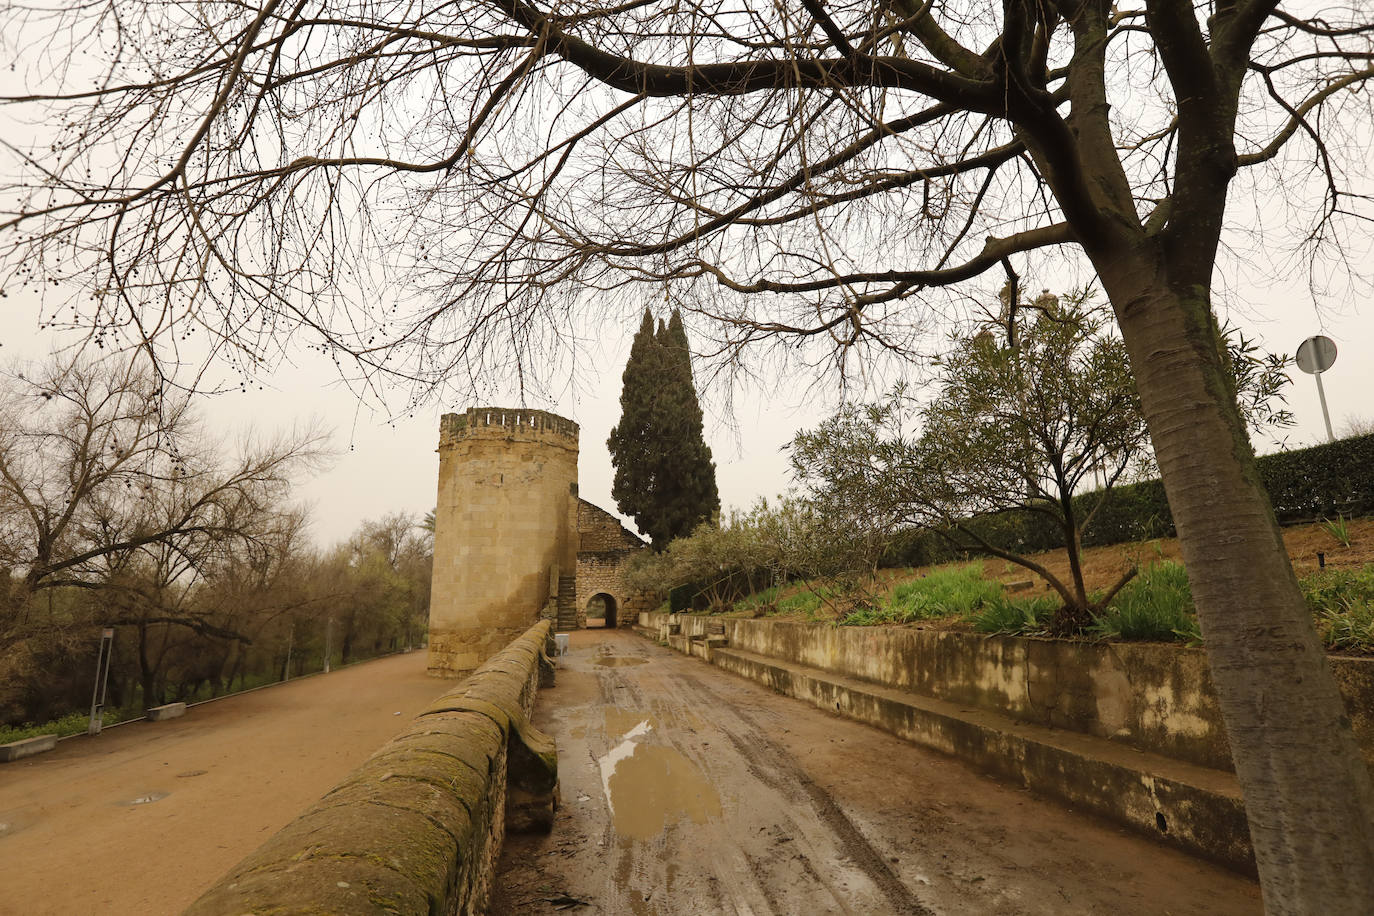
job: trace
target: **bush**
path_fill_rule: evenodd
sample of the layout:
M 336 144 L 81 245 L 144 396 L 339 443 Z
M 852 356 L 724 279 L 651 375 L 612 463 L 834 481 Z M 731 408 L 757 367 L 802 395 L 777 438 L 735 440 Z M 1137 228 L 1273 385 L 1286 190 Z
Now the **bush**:
M 1109 639 L 1201 642 L 1185 567 L 1173 561 L 1164 561 L 1145 568 L 1117 594 L 1107 609 L 1097 617 L 1091 631 L 1094 635 Z
M 1311 520 L 1343 514 L 1347 516 L 1365 514 L 1374 509 L 1374 433 L 1344 439 L 1304 449 L 1273 454 L 1258 459 L 1259 471 L 1280 521 Z

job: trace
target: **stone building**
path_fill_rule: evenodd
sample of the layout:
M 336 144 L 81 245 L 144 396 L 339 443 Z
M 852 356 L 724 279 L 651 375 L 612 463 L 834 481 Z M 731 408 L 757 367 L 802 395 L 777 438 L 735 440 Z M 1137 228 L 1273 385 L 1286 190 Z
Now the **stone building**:
M 656 602 L 651 594 L 629 590 L 623 580 L 624 566 L 633 554 L 646 548 L 646 543 L 622 525 L 617 517 L 589 502 L 579 499 L 577 519 L 578 545 L 575 593 L 575 618 L 570 617 L 560 606 L 559 628 L 587 627 L 589 608 L 599 605 L 604 614 L 604 626 L 613 627 L 629 622 L 642 610 L 652 610 Z
M 650 596 L 630 593 L 620 576 L 630 555 L 646 546 L 611 514 L 577 497 L 578 424 L 556 415 L 538 410 L 481 407 L 441 417 L 430 626 L 429 673 L 450 678 L 468 673 L 516 637 L 541 615 L 557 616 L 560 629 L 586 626 L 588 604 L 606 609 L 605 624 L 611 626 L 653 605 Z

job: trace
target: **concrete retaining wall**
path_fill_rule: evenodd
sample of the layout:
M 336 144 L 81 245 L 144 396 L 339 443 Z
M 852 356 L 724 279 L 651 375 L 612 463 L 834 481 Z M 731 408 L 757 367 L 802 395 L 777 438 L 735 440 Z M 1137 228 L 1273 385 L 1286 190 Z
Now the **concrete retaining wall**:
M 821 624 L 644 613 L 639 624 L 666 639 L 674 631 L 685 637 L 707 635 L 711 627 L 722 632 L 731 648 L 914 693 L 1000 712 L 1018 720 L 1111 739 L 1141 749 L 1214 769 L 1232 769 L 1230 752 L 1203 650 L 1156 644 L 1090 643 L 877 627 L 837 627 Z M 1356 734 L 1369 764 L 1374 769 L 1374 660 L 1332 657 L 1329 661 L 1344 693 Z
M 186 911 L 197 916 L 228 916 L 280 914 L 483 913 L 488 896 L 492 871 L 506 829 L 550 829 L 557 792 L 557 760 L 552 740 L 534 730 L 527 721 L 538 685 L 551 683 L 552 623 L 541 620 L 418 716 L 403 733 L 391 741 L 317 803 L 234 868 Z

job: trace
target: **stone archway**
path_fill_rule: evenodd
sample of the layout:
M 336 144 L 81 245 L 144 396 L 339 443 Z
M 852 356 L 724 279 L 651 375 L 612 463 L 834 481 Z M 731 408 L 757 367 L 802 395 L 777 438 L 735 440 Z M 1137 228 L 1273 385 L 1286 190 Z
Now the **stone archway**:
M 589 599 L 585 608 L 586 626 L 590 628 L 602 627 L 607 628 L 615 628 L 618 624 L 617 618 L 619 605 L 615 597 L 605 592 L 598 592 Z

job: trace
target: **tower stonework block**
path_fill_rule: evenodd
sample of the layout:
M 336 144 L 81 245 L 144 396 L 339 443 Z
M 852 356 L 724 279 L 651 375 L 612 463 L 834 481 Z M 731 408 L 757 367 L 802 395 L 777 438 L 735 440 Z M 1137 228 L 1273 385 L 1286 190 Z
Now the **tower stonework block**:
M 523 632 L 538 618 L 541 609 L 556 590 L 559 575 L 572 575 L 577 565 L 576 508 L 578 424 L 545 411 L 505 408 L 471 408 L 462 414 L 447 414 L 441 417 L 428 671 L 438 677 L 464 676 Z

